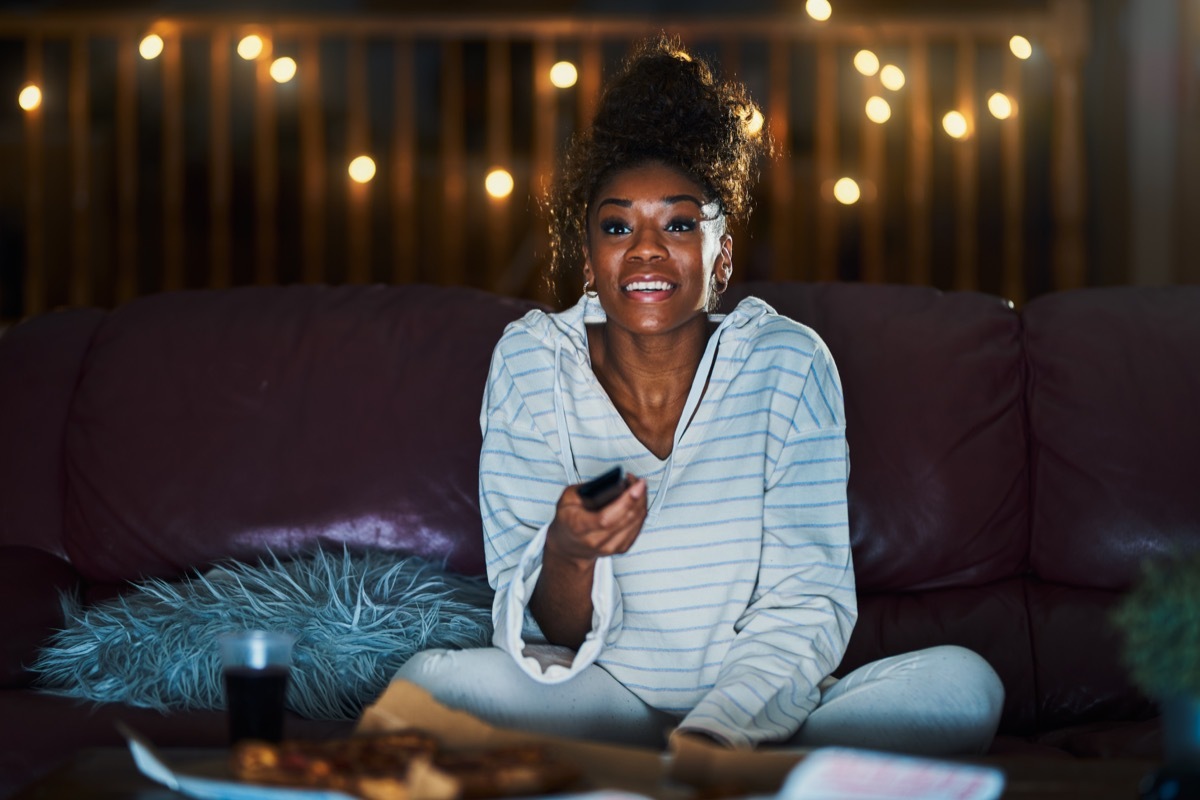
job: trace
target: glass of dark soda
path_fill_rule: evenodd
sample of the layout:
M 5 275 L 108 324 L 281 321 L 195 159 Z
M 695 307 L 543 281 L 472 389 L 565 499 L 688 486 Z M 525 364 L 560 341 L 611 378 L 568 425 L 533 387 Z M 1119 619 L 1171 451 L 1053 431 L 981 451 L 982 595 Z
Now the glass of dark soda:
M 246 738 L 277 742 L 283 738 L 284 704 L 291 664 L 291 654 L 294 637 L 286 633 L 256 630 L 221 635 L 219 640 L 231 745 Z

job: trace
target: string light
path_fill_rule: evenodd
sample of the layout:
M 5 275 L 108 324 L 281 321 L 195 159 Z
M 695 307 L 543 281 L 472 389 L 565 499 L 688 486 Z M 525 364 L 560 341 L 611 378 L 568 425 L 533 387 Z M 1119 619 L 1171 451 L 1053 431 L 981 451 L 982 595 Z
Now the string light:
M 891 115 L 891 111 L 890 106 L 884 98 L 877 96 L 872 96 L 867 100 L 865 108 L 867 117 L 873 122 L 881 124 L 889 120 Z
M 943 127 L 947 134 L 956 139 L 962 139 L 969 133 L 969 126 L 966 117 L 960 112 L 956 110 L 952 110 L 944 115 L 942 121 Z
M 250 61 L 259 57 L 262 53 L 264 49 L 264 42 L 262 38 L 255 34 L 251 34 L 244 37 L 238 42 L 237 49 L 238 55 L 245 60 Z
M 157 34 L 149 34 L 142 39 L 139 44 L 139 54 L 146 60 L 154 60 L 164 51 L 164 42 L 161 36 Z
M 297 71 L 297 65 L 294 59 L 287 57 L 281 57 L 273 61 L 269 69 L 270 76 L 278 83 L 285 83 L 293 79 Z
M 490 196 L 497 199 L 502 199 L 507 197 L 512 193 L 514 186 L 514 180 L 512 175 L 506 170 L 502 168 L 495 168 L 488 173 L 485 179 L 485 189 Z
M 907 83 L 903 69 L 891 64 L 881 65 L 876 52 L 863 48 L 853 58 L 854 68 L 865 77 L 879 76 L 880 84 L 892 91 L 899 91 Z M 484 183 L 488 195 L 497 199 L 507 198 L 514 191 L 514 178 L 505 168 L 495 168 L 487 174 Z M 571 61 L 556 62 L 550 69 L 549 78 L 554 87 L 565 89 L 576 85 L 579 77 L 577 68 Z M 842 177 L 833 184 L 833 196 L 840 204 L 853 205 L 863 198 L 863 190 L 853 178 Z M 953 109 L 942 117 L 942 126 L 947 134 L 957 140 L 970 136 L 970 122 L 963 113 Z M 377 169 L 374 160 L 362 154 L 348 164 L 348 173 L 352 180 L 364 184 L 374 179 Z M 1006 120 L 1016 114 L 1016 102 L 1002 92 L 994 92 L 987 99 L 989 112 L 997 119 Z M 266 42 L 258 34 L 248 34 L 237 43 L 237 53 L 245 60 L 257 60 L 266 50 Z M 881 96 L 871 96 L 865 104 L 866 117 L 872 122 L 882 124 L 891 119 L 891 105 Z M 271 63 L 269 73 L 276 82 L 285 83 L 294 79 L 298 69 L 296 60 L 282 56 Z M 138 46 L 139 54 L 146 60 L 158 59 L 166 46 L 161 36 L 153 33 L 143 37 Z M 42 104 L 42 92 L 38 86 L 29 83 L 19 92 L 18 103 L 24 111 L 34 111 Z M 832 6 L 829 0 L 806 0 L 805 10 L 812 19 L 822 22 L 831 18 Z M 1033 47 L 1026 37 L 1014 34 L 1009 41 L 1009 49 L 1015 57 L 1024 60 L 1032 57 Z M 759 135 L 764 125 L 763 114 L 754 107 L 745 120 L 745 130 L 750 136 Z
M 1015 111 L 1014 104 L 1008 96 L 1000 92 L 994 92 L 988 99 L 987 103 L 989 110 L 996 119 L 1004 120 L 1010 118 Z
M 880 70 L 880 63 L 876 54 L 869 50 L 864 49 L 857 52 L 853 61 L 855 67 L 859 73 L 868 77 L 873 76 Z
M 348 167 L 348 173 L 351 179 L 360 184 L 364 184 L 372 180 L 376 173 L 376 166 L 374 161 L 369 156 L 361 155 L 352 160 Z
M 809 16 L 817 21 L 826 21 L 831 17 L 832 9 L 830 2 L 827 0 L 806 0 L 805 9 Z
M 906 79 L 902 70 L 898 67 L 894 65 L 884 65 L 880 71 L 880 80 L 884 87 L 892 91 L 898 91 L 905 85 Z
M 833 192 L 835 199 L 839 202 L 846 205 L 851 205 L 857 203 L 861 196 L 861 192 L 858 183 L 850 177 L 842 177 L 835 182 Z
M 578 73 L 574 64 L 568 61 L 559 61 L 552 66 L 549 75 L 552 85 L 560 89 L 564 89 L 569 88 L 575 85 L 578 79 Z
M 39 87 L 33 84 L 27 84 L 21 91 L 18 96 L 18 103 L 21 108 L 26 111 L 32 111 L 40 107 L 42 100 L 42 93 Z

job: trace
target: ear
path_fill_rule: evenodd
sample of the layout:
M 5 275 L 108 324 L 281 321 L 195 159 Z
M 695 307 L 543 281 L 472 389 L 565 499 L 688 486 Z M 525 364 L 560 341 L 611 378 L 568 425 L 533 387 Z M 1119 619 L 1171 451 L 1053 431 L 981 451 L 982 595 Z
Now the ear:
M 592 267 L 590 260 L 590 251 L 585 243 L 582 248 L 583 260 L 582 272 L 585 282 L 591 283 L 594 277 Z
M 719 294 L 723 293 L 728 287 L 733 270 L 732 259 L 732 235 L 724 234 L 721 238 L 719 253 L 714 264 L 713 277 L 715 290 Z

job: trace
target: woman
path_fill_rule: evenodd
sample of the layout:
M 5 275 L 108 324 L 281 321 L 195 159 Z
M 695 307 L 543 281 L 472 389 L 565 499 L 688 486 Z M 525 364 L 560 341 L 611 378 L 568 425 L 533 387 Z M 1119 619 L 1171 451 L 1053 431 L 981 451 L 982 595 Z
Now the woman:
M 999 718 L 1004 689 L 986 661 L 961 648 L 944 647 L 879 661 L 833 681 L 857 615 L 846 502 L 848 466 L 841 386 L 833 360 L 818 334 L 749 297 L 727 316 L 709 315 L 732 272 L 733 245 L 725 220 L 745 218 L 758 157 L 770 146 L 749 123 L 756 110 L 742 86 L 716 81 L 708 67 L 671 40 L 645 44 L 606 89 L 590 133 L 574 143 L 551 200 L 555 268 L 582 263 L 583 297 L 562 314 L 531 313 L 507 329 L 495 351 L 484 400 L 480 490 L 489 578 L 494 590 L 495 648 L 420 653 L 397 674 L 429 689 L 440 700 L 500 725 L 578 737 L 660 746 L 668 736 L 698 735 L 728 746 L 844 744 L 934 754 L 983 751 L 989 744 Z M 599 511 L 585 509 L 576 488 L 615 465 L 631 473 L 621 495 Z

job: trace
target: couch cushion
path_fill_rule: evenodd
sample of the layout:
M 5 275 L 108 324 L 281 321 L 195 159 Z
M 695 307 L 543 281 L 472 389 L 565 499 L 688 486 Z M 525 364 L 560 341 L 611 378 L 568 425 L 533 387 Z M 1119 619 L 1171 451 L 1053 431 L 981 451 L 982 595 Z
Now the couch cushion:
M 340 542 L 446 558 L 452 569 L 479 574 L 483 567 L 477 492 L 480 404 L 491 351 L 505 324 L 525 312 L 531 305 L 468 289 L 421 286 L 328 287 L 308 286 L 162 294 L 137 300 L 111 313 L 97 332 L 80 381 L 67 432 L 68 488 L 65 547 L 80 573 L 93 581 L 174 575 L 223 557 L 250 559 L 268 549 L 292 554 L 318 543 Z
M 856 576 L 860 593 L 888 589 L 920 589 L 981 584 L 1019 574 L 1024 569 L 1027 539 L 1026 433 L 1022 405 L 1022 364 L 1018 316 L 999 298 L 976 293 L 946 293 L 923 287 L 782 283 L 748 283 L 732 287 L 724 307 L 747 295 L 758 295 L 780 312 L 813 327 L 829 346 L 843 382 L 850 453 L 849 501 Z
M 1144 720 L 1157 714 L 1156 706 L 1132 685 L 1120 657 L 1122 640 L 1108 618 L 1120 596 L 1118 592 L 1065 586 L 1029 579 L 1027 595 L 1035 659 L 1033 678 L 1039 690 L 1037 717 L 1040 730 L 1117 720 Z
M 1194 547 L 1200 524 L 1200 413 L 1200 287 L 1124 288 L 1077 290 L 1044 296 L 1029 303 L 1023 313 L 1029 368 L 1029 414 L 1032 436 L 1033 477 L 1031 563 L 1037 574 L 1045 580 L 1086 587 L 1124 589 L 1137 577 L 1140 559 L 1165 553 L 1174 545 Z

